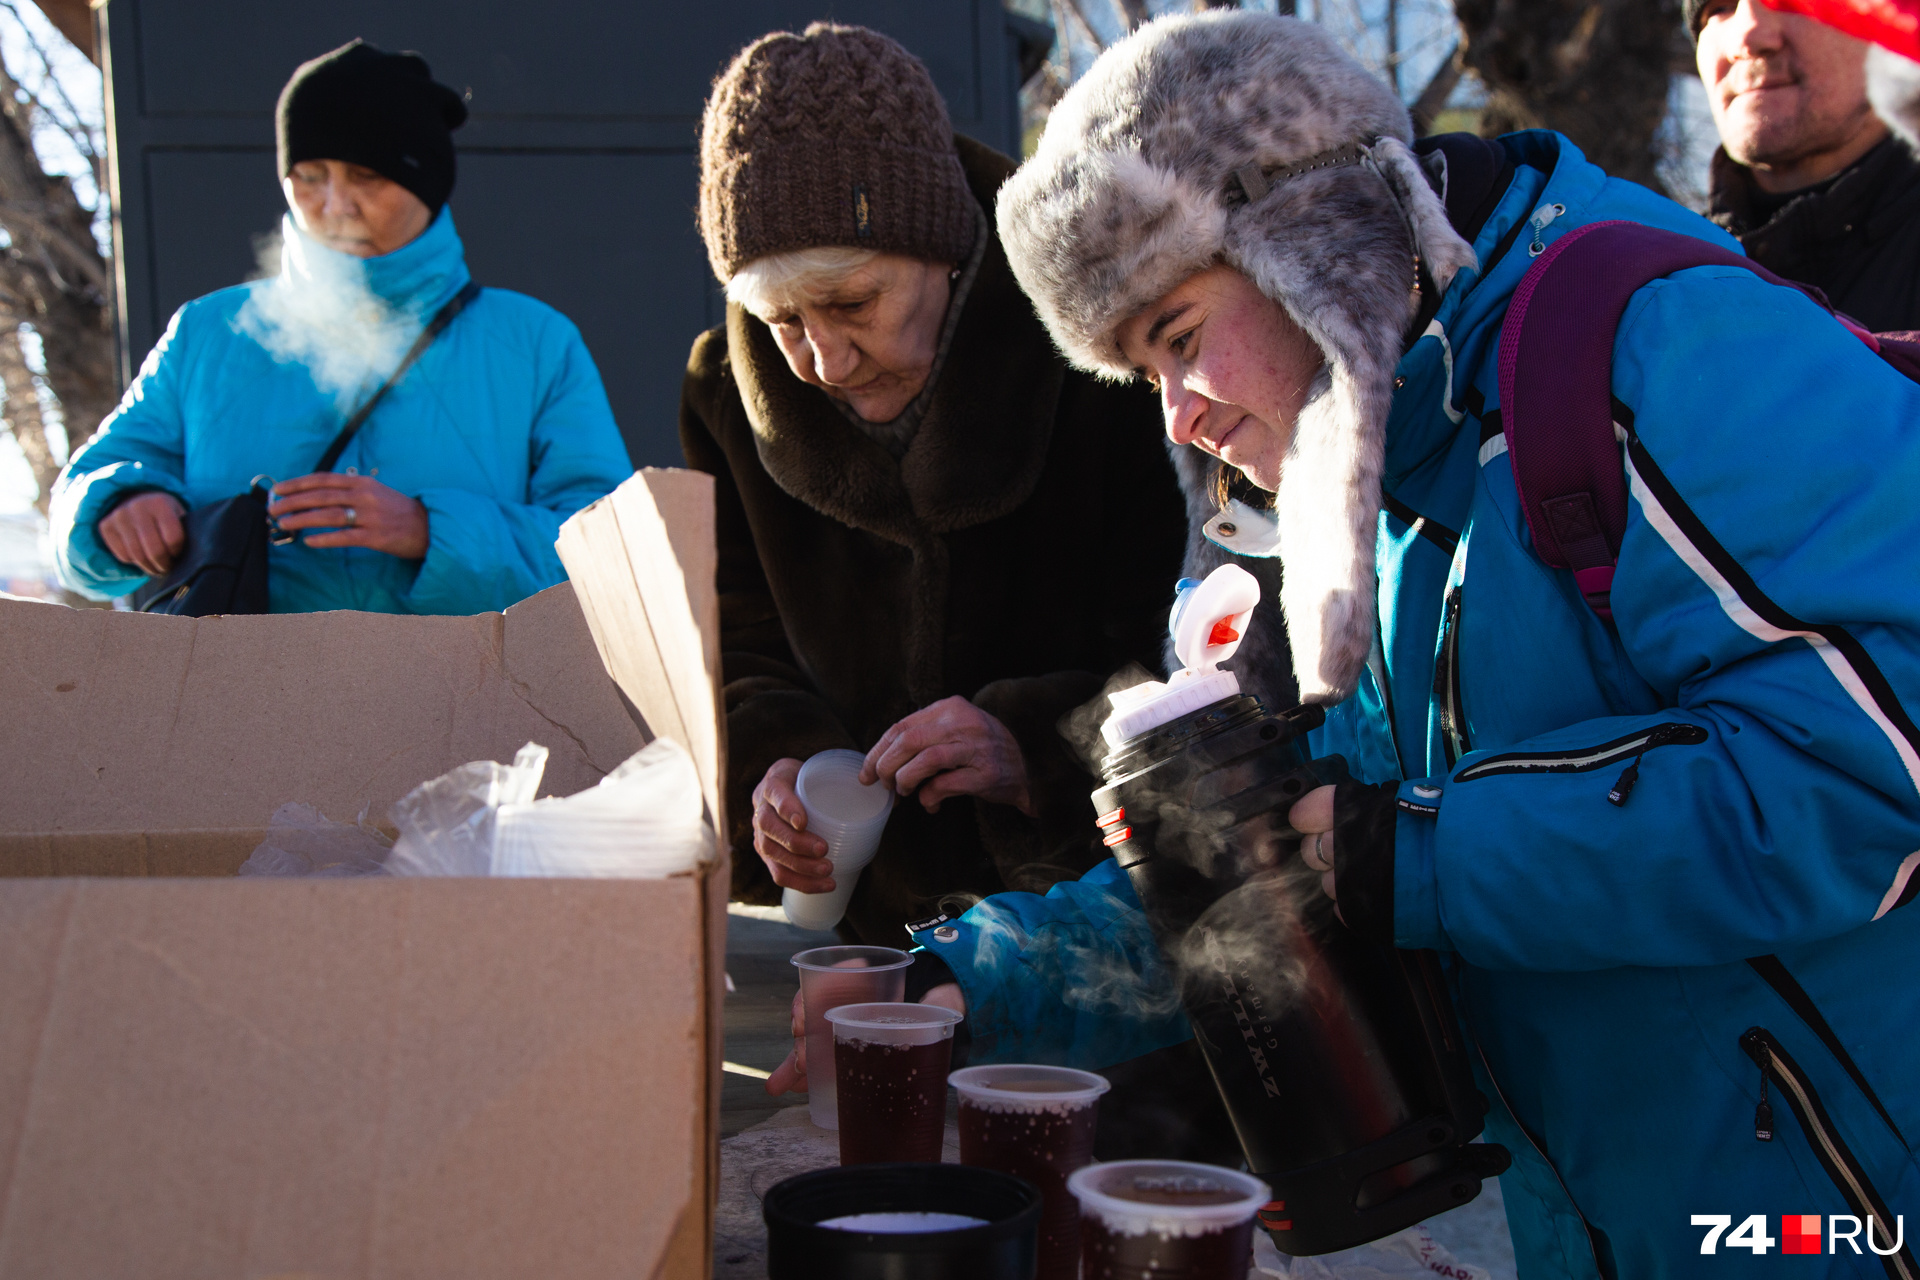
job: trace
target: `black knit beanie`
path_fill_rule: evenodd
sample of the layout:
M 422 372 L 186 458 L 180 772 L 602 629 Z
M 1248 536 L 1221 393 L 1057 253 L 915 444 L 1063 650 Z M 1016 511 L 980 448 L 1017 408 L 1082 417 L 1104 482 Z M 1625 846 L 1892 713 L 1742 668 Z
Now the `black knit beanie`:
M 279 173 L 285 177 L 302 160 L 334 160 L 366 167 L 413 192 L 436 216 L 456 184 L 455 148 L 450 134 L 468 118 L 465 103 L 454 90 L 433 80 L 427 62 L 414 52 L 389 53 L 358 40 L 299 66 L 281 93 L 276 112 Z

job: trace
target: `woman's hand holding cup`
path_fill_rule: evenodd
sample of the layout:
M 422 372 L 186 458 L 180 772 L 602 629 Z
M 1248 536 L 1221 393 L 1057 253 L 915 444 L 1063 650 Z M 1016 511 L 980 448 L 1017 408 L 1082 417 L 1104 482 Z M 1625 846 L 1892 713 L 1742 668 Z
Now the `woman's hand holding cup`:
M 791 1007 L 791 1028 L 794 1044 L 787 1057 L 771 1074 L 764 1086 L 767 1093 L 776 1096 L 789 1092 L 807 1092 L 806 1016 L 803 992 L 796 990 Z M 946 983 L 929 990 L 918 1002 L 953 1010 L 964 1015 L 966 1011 L 966 1000 L 961 987 L 956 983 Z
M 826 840 L 807 831 L 807 813 L 797 793 L 797 778 L 803 761 L 786 757 L 773 763 L 752 795 L 754 847 L 777 886 L 811 894 L 829 893 L 835 888 Z
M 859 780 L 868 786 L 877 780 L 903 796 L 915 793 L 926 811 L 936 812 L 947 797 L 972 796 L 1034 815 L 1024 755 L 1009 729 L 999 720 L 965 698 L 954 696 L 935 702 L 892 725 L 868 753 Z

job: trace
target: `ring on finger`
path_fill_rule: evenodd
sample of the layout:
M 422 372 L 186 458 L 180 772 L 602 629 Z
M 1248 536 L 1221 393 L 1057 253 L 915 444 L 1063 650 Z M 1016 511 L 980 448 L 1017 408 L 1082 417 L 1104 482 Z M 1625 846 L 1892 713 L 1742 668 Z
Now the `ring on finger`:
M 1312 857 L 1308 863 L 1313 869 L 1324 871 L 1330 869 L 1330 865 L 1324 856 L 1323 843 L 1325 833 L 1315 833 L 1312 846 Z
M 349 527 L 355 526 L 357 522 L 357 510 L 353 507 L 349 506 L 344 509 L 345 519 L 345 524 Z

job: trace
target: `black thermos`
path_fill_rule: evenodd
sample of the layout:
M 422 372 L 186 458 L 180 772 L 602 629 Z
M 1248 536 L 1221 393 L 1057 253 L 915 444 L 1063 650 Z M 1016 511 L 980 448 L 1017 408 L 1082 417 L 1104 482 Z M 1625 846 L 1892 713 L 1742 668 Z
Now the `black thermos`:
M 1256 698 L 1231 695 L 1116 744 L 1102 766 L 1106 784 L 1092 797 L 1108 844 L 1131 879 L 1164 953 L 1180 977 L 1184 1006 L 1253 1172 L 1273 1188 L 1274 1200 L 1259 1216 L 1280 1251 L 1295 1256 L 1321 1254 L 1375 1240 L 1476 1197 L 1483 1179 L 1506 1169 L 1510 1155 L 1497 1145 L 1468 1145 L 1481 1131 L 1486 1104 L 1475 1087 L 1436 954 L 1388 949 L 1359 939 L 1338 920 L 1285 819 L 1291 805 L 1313 787 L 1344 774 L 1344 761 L 1309 762 L 1304 736 L 1325 718 L 1317 706 L 1270 715 Z

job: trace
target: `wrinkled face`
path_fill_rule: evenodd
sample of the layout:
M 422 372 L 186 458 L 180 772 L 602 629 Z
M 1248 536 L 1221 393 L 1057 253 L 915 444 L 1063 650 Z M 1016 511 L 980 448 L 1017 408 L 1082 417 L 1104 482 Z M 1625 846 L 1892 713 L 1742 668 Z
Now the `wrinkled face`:
M 330 248 L 361 258 L 379 256 L 401 248 L 424 232 L 432 220 L 427 205 L 409 190 L 367 168 L 333 160 L 300 161 L 283 180 L 283 189 L 297 226 Z
M 1877 142 L 1885 131 L 1867 102 L 1864 66 L 1865 44 L 1809 17 L 1772 10 L 1757 0 L 1710 0 L 1701 10 L 1696 60 L 1723 145 L 1731 158 L 1753 169 L 1764 190 L 1787 191 L 1825 179 Z M 1835 157 L 1830 165 L 1819 164 L 1822 156 Z M 1776 184 L 1766 179 L 1774 173 L 1784 180 Z
M 894 254 L 880 254 L 830 285 L 816 289 L 756 316 L 768 325 L 795 376 L 846 403 L 863 419 L 877 423 L 890 422 L 901 414 L 925 386 L 933 366 L 950 295 L 951 265 Z
M 1325 360 L 1319 348 L 1278 304 L 1260 292 L 1244 275 L 1228 267 L 1213 267 L 1190 278 L 1121 326 L 1118 336 L 1123 353 L 1160 393 L 1170 439 L 1181 444 L 1190 443 L 1232 465 L 1264 490 L 1276 490 L 1297 417 Z

